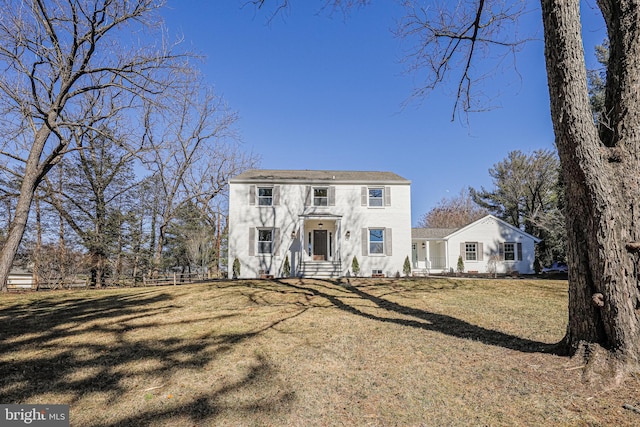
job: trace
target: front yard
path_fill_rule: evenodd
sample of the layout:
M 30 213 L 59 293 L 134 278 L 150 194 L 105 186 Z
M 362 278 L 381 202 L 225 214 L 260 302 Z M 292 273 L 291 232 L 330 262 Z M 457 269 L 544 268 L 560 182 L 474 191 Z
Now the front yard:
M 71 426 L 117 426 L 310 425 L 439 426 L 640 425 L 640 415 L 622 406 L 640 408 L 640 378 L 632 377 L 620 389 L 598 390 L 581 383 L 579 361 L 553 354 L 553 345 L 563 337 L 566 321 L 566 281 L 538 280 L 411 279 L 353 280 L 349 283 L 317 280 L 243 280 L 194 285 L 90 291 L 63 291 L 0 295 L 0 403 L 70 403 Z

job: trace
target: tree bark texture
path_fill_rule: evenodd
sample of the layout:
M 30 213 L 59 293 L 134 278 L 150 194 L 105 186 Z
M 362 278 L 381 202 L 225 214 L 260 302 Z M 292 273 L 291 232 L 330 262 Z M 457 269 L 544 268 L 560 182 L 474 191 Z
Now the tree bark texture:
M 39 162 L 46 143 L 51 133 L 51 127 L 49 123 L 55 122 L 55 117 L 49 115 L 49 122 L 41 127 L 35 135 L 34 142 L 25 166 L 25 173 L 21 184 L 19 197 L 15 208 L 14 217 L 9 228 L 5 244 L 0 252 L 0 291 L 7 292 L 7 279 L 15 256 L 25 231 L 28 219 L 30 209 L 37 186 L 46 172 L 44 166 Z
M 579 0 L 542 0 L 546 58 L 552 117 L 563 177 L 566 187 L 566 215 L 568 238 L 569 291 L 569 319 L 565 341 L 571 353 L 595 345 L 605 348 L 619 366 L 637 370 L 640 357 L 640 294 L 638 283 L 640 252 L 633 249 L 635 242 L 640 242 L 640 158 L 639 154 L 640 106 L 640 37 L 639 16 L 640 0 L 599 1 L 608 29 L 611 53 L 607 85 L 608 122 L 600 133 L 594 123 L 589 101 L 581 29 Z

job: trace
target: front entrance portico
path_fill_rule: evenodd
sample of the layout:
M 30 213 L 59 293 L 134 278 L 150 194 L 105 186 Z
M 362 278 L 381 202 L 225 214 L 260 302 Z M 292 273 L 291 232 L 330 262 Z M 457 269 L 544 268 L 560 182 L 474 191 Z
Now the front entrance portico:
M 341 216 L 333 215 L 315 215 L 302 215 L 299 219 L 299 228 L 300 232 L 299 237 L 301 239 L 302 247 L 304 252 L 301 258 L 303 262 L 321 262 L 325 261 L 340 262 L 340 246 Z

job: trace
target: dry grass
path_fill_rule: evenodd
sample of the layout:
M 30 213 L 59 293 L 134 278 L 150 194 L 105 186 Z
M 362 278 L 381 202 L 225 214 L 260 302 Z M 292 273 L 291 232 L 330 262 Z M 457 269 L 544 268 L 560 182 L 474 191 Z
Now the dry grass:
M 640 407 L 640 378 L 632 377 L 622 387 L 612 390 L 592 390 L 580 381 L 580 362 L 553 354 L 553 344 L 562 338 L 566 320 L 566 281 L 424 279 L 352 281 L 350 285 L 318 280 L 244 281 L 158 288 L 18 294 L 0 296 L 0 403 L 70 403 L 71 421 L 74 426 L 289 426 L 579 426 L 640 425 L 640 415 L 622 406 Z

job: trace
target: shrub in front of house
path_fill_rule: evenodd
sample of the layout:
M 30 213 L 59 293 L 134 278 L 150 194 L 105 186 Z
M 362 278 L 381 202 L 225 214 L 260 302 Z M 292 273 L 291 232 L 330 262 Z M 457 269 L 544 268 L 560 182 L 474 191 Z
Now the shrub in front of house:
M 240 275 L 240 260 L 239 262 L 238 258 L 235 258 L 233 262 L 232 269 L 232 277 L 233 279 L 237 279 Z
M 459 273 L 463 273 L 464 271 L 464 262 L 462 257 L 461 254 L 458 258 L 457 265 L 457 272 Z
M 354 256 L 352 261 L 351 268 L 353 275 L 357 277 L 358 276 L 360 272 L 360 268 L 358 260 L 356 256 Z
M 286 255 L 286 256 L 283 267 L 283 277 L 290 277 L 290 275 L 291 269 L 288 255 Z
M 404 261 L 403 269 L 403 273 L 405 276 L 409 276 L 411 273 L 411 266 L 410 261 L 408 256 L 407 256 Z

